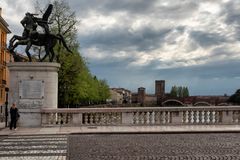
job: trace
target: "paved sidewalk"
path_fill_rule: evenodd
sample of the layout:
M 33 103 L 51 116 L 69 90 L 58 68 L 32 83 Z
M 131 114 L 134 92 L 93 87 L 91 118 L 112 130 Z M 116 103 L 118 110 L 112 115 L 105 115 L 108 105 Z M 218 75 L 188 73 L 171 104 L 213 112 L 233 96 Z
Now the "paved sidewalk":
M 195 132 L 240 132 L 240 125 L 196 125 L 188 126 L 190 125 L 186 126 L 91 126 L 69 127 L 46 127 L 30 128 L 18 127 L 16 131 L 14 130 L 10 130 L 9 128 L 5 128 L 0 130 L 0 136 L 3 135 L 29 135 L 50 134 L 62 134 L 81 133 L 106 133 L 104 132 L 111 133 L 124 133 L 133 132 L 137 133 L 137 132 L 160 133 L 178 133 L 180 132 L 185 133 L 190 132 L 188 133 Z

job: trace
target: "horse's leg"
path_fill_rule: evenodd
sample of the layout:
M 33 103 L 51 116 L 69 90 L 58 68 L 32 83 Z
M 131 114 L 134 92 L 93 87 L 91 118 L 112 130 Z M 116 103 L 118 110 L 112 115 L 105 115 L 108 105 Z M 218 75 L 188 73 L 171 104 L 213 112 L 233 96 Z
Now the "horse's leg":
M 29 41 L 26 47 L 25 51 L 29 59 L 29 62 L 33 62 L 32 61 L 31 55 L 29 51 L 32 45 L 30 41 Z
M 50 57 L 50 62 L 53 62 L 55 55 L 53 48 L 50 48 L 51 58 Z
M 15 35 L 10 39 L 10 43 L 12 43 L 13 44 L 15 40 L 24 40 L 26 38 L 21 36 Z
M 17 41 L 13 46 L 10 47 L 12 48 L 9 48 L 10 52 L 13 52 L 15 48 L 19 45 L 28 45 L 26 44 L 30 41 L 26 40 L 19 40 L 21 41 Z
M 14 50 L 13 47 L 14 42 L 16 39 L 16 35 L 14 35 L 9 41 L 9 48 L 8 46 L 9 50 Z
M 45 51 L 46 53 L 42 59 L 40 59 L 41 62 L 44 61 L 47 56 L 49 56 L 49 50 L 48 46 L 45 46 Z
M 17 45 L 21 45 L 21 43 L 25 43 L 25 41 L 21 41 L 25 39 L 24 37 L 15 35 L 10 39 L 9 43 L 9 47 L 8 47 L 10 51 L 13 51 L 16 47 Z M 14 44 L 14 43 L 16 40 L 20 40 L 19 41 Z M 17 43 L 19 44 L 16 44 Z

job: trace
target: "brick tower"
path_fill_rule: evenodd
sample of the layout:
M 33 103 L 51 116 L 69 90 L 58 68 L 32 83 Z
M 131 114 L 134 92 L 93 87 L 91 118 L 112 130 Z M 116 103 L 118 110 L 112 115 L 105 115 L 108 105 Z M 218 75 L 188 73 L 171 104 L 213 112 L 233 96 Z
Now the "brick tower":
M 161 104 L 162 100 L 165 96 L 165 80 L 156 80 L 155 83 L 155 94 L 157 98 L 157 104 Z

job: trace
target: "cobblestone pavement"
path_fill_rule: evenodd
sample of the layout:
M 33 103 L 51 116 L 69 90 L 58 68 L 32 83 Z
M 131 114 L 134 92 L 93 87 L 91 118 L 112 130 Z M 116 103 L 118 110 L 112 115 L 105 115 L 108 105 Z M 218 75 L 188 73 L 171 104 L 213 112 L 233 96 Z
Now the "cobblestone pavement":
M 87 134 L 69 135 L 68 144 L 68 155 L 71 160 L 240 160 L 240 133 L 216 133 L 182 134 L 139 134 Z
M 35 135 L 21 136 L 18 135 L 14 136 L 0 136 L 0 160 L 65 160 L 66 158 L 67 142 L 67 136 L 65 135 Z

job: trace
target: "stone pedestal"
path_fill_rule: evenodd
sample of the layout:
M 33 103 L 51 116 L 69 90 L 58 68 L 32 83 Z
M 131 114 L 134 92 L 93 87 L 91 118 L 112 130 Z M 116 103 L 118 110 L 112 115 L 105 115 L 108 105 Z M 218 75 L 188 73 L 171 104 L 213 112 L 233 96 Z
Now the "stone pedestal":
M 39 62 L 14 62 L 7 65 L 10 72 L 9 100 L 9 109 L 13 102 L 15 102 L 19 110 L 20 114 L 20 118 L 18 122 L 18 126 L 30 127 L 30 126 L 34 127 L 41 126 L 41 115 L 40 110 L 43 108 L 50 108 L 55 109 L 57 108 L 58 86 L 58 70 L 61 65 L 57 63 Z

